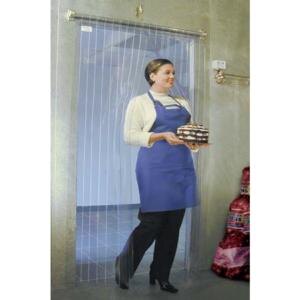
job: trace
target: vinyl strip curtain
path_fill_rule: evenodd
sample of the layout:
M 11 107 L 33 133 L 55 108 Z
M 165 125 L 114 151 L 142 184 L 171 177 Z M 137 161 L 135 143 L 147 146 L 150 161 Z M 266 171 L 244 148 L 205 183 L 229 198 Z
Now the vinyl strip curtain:
M 113 261 L 124 245 L 129 232 L 133 229 L 137 222 L 136 217 L 127 212 L 126 218 L 132 218 L 125 226 L 123 211 L 123 207 L 137 207 L 139 200 L 138 190 L 135 177 L 135 166 L 138 147 L 126 145 L 123 140 L 123 125 L 126 108 L 130 99 L 137 95 L 147 92 L 149 86 L 144 77 L 144 70 L 147 63 L 154 58 L 167 58 L 173 62 L 176 70 L 176 82 L 170 93 L 188 98 L 193 111 L 195 111 L 195 50 L 199 45 L 198 38 L 180 34 L 175 34 L 154 29 L 107 23 L 81 21 L 77 23 L 78 27 L 78 96 L 77 149 L 77 228 L 76 251 L 77 273 L 78 281 L 90 281 L 113 277 L 114 271 Z

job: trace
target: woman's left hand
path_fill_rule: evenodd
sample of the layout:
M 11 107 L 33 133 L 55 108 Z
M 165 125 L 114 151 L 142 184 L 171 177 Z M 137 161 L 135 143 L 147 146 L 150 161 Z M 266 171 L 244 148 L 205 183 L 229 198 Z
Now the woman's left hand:
M 185 142 L 185 145 L 192 150 L 199 150 L 201 146 L 202 147 L 205 147 L 209 145 L 208 143 L 206 144 L 202 144 L 191 142 Z

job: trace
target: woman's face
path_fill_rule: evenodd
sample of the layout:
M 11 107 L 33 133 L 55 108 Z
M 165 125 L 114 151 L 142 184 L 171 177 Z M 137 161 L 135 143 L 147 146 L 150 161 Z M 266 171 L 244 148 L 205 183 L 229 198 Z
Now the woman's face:
M 174 84 L 175 76 L 175 70 L 172 64 L 166 64 L 162 66 L 161 66 L 156 73 L 151 73 L 150 75 L 150 79 L 155 82 L 154 83 L 152 86 L 154 86 L 158 88 L 167 90 L 171 88 Z

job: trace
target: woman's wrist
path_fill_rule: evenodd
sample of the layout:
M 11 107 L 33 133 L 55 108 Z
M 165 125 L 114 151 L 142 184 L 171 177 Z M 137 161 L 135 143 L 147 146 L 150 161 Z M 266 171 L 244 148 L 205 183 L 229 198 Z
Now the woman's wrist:
M 149 144 L 153 143 L 160 140 L 165 140 L 165 132 L 160 132 L 162 133 L 152 133 L 149 140 Z
M 184 144 L 184 142 L 177 137 L 175 133 L 171 132 L 162 132 L 160 133 L 155 133 L 151 134 L 149 141 L 149 145 L 150 145 L 156 142 L 161 140 L 165 140 L 167 142 L 171 145 L 177 145 Z

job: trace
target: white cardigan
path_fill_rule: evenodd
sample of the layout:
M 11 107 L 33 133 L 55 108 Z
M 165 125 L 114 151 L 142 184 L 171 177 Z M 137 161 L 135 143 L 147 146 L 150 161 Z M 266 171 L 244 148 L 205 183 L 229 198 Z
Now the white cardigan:
M 149 138 L 153 132 L 149 132 L 156 119 L 156 113 L 154 105 L 152 101 L 149 97 L 147 93 L 131 99 L 127 107 L 125 118 L 124 129 L 124 141 L 129 144 L 137 146 L 150 147 L 154 144 L 149 144 Z M 185 107 L 191 114 L 191 110 L 188 101 L 181 97 L 175 96 L 176 100 Z M 154 98 L 156 98 L 155 95 L 154 93 Z

